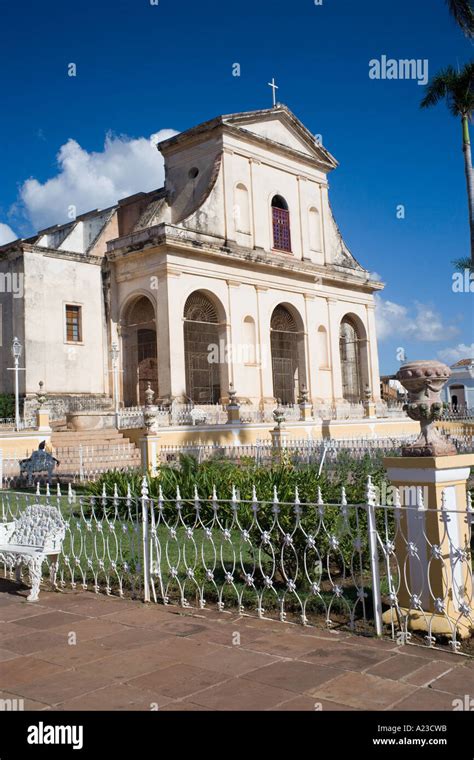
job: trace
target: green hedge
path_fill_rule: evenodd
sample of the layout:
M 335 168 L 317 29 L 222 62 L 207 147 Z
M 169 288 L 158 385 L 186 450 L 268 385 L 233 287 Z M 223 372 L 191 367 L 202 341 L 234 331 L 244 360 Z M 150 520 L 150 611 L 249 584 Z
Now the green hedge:
M 0 419 L 13 418 L 15 414 L 15 398 L 13 394 L 0 393 Z

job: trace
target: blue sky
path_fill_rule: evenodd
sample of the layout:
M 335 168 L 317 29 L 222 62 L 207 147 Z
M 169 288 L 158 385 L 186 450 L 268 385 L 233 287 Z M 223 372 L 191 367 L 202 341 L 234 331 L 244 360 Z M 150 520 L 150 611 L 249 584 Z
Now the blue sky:
M 280 88 L 277 94 L 338 159 L 340 166 L 330 177 L 330 197 L 339 226 L 352 252 L 367 269 L 379 273 L 387 286 L 378 305 L 379 352 L 382 372 L 397 371 L 396 347 L 404 347 L 408 358 L 441 358 L 451 361 L 474 353 L 472 293 L 452 291 L 453 259 L 468 255 L 467 209 L 460 126 L 443 105 L 424 112 L 418 107 L 425 88 L 413 80 L 374 80 L 368 77 L 370 59 L 428 59 L 430 76 L 446 64 L 462 65 L 472 58 L 473 49 L 449 16 L 444 0 L 402 0 L 392 3 L 369 0 L 323 0 L 320 6 L 312 0 L 220 0 L 160 0 L 157 6 L 146 0 L 84 0 L 0 1 L 2 44 L 0 48 L 0 170 L 0 232 L 7 224 L 19 237 L 64 218 L 64 197 L 83 211 L 127 193 L 162 185 L 160 162 L 149 149 L 149 136 L 167 130 L 183 130 L 216 115 L 271 106 L 271 93 L 266 84 L 274 75 Z M 101 176 L 94 193 L 87 187 L 90 176 Z M 68 63 L 77 65 L 77 77 L 68 77 Z M 241 77 L 232 76 L 233 63 L 241 64 Z M 397 219 L 398 205 L 405 206 L 405 219 Z

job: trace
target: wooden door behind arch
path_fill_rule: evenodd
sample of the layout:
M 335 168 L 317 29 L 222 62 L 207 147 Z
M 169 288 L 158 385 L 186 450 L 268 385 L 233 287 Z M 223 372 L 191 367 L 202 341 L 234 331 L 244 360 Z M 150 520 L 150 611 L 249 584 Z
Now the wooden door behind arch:
M 156 331 L 151 329 L 142 329 L 137 331 L 137 393 L 138 397 L 137 402 L 140 406 L 145 404 L 145 393 L 149 383 L 155 394 L 155 401 L 158 396 L 158 369 L 157 352 Z

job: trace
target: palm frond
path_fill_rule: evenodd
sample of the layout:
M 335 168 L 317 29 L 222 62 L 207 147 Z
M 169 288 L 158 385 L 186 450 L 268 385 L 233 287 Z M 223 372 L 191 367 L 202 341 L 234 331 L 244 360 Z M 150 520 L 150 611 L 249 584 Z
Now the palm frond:
M 439 72 L 428 82 L 426 93 L 420 104 L 422 108 L 427 108 L 435 105 L 441 100 L 447 97 L 448 94 L 452 89 L 456 80 L 456 70 L 451 66 L 449 66 Z
M 468 63 L 458 72 L 451 66 L 449 66 L 439 72 L 431 79 L 427 85 L 426 93 L 420 104 L 422 108 L 426 108 L 431 107 L 437 104 L 442 100 L 446 100 L 450 112 L 455 116 L 466 116 L 470 119 L 474 109 L 474 63 Z
M 474 36 L 474 12 L 472 7 L 471 0 L 446 0 L 449 10 L 451 14 L 466 36 L 472 39 Z

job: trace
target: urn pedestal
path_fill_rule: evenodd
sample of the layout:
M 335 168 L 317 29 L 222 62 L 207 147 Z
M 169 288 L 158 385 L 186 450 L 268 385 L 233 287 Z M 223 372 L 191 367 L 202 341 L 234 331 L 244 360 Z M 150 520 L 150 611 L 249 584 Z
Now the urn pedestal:
M 385 458 L 384 463 L 390 482 L 398 488 L 399 502 L 394 508 L 395 528 L 392 575 L 398 584 L 392 591 L 391 608 L 382 616 L 385 623 L 397 625 L 404 630 L 425 631 L 431 644 L 437 634 L 449 637 L 455 646 L 458 638 L 470 637 L 474 620 L 471 557 L 470 547 L 472 515 L 466 489 L 470 468 L 474 463 L 474 454 L 458 454 L 455 445 L 440 434 L 434 423 L 442 417 L 440 391 L 452 372 L 447 366 L 437 361 L 415 361 L 403 365 L 396 376 L 408 392 L 408 401 L 404 408 L 410 418 L 420 422 L 421 432 L 416 442 L 402 447 L 402 457 Z
M 400 506 L 395 508 L 395 554 L 397 569 L 392 571 L 398 576 L 397 604 L 383 614 L 384 623 L 405 627 L 397 617 L 401 616 L 406 619 L 406 628 L 415 631 L 424 631 L 428 636 L 441 635 L 453 638 L 453 631 L 461 638 L 469 638 L 474 618 L 470 541 L 473 516 L 469 511 L 466 492 L 467 480 L 474 462 L 474 453 L 440 457 L 388 457 L 383 460 L 390 482 L 399 489 Z

